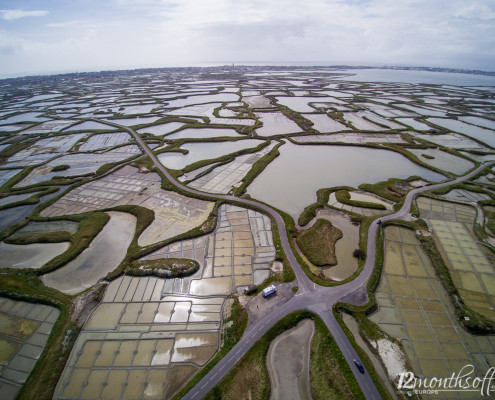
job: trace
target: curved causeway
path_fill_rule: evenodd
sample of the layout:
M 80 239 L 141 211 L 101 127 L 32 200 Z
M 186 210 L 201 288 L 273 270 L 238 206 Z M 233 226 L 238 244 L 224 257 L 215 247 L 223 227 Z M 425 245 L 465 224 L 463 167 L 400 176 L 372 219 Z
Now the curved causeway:
M 241 205 L 246 205 L 262 210 L 271 216 L 278 226 L 282 246 L 286 256 L 296 276 L 299 291 L 293 298 L 274 310 L 246 331 L 240 341 L 185 395 L 183 399 L 200 399 L 214 387 L 256 342 L 278 321 L 290 313 L 300 310 L 308 310 L 318 315 L 324 322 L 340 348 L 366 398 L 379 400 L 381 397 L 373 381 L 367 373 L 361 374 L 353 365 L 353 359 L 358 358 L 357 353 L 353 347 L 333 314 L 333 306 L 347 296 L 357 291 L 364 289 L 374 269 L 376 254 L 376 238 L 379 226 L 377 219 L 370 224 L 368 232 L 367 258 L 362 271 L 355 279 L 345 284 L 334 287 L 324 287 L 316 285 L 308 278 L 295 258 L 286 233 L 285 224 L 281 216 L 273 209 L 267 205 L 253 200 L 244 199 L 228 195 L 219 195 L 202 192 L 184 185 L 179 182 L 171 175 L 136 132 L 128 127 L 110 122 L 93 119 L 95 121 L 112 125 L 129 132 L 154 164 L 173 185 L 190 194 L 223 200 Z M 408 215 L 414 197 L 423 192 L 442 188 L 468 180 L 486 168 L 493 166 L 495 162 L 490 162 L 481 165 L 469 173 L 454 180 L 414 189 L 407 194 L 403 205 L 399 211 L 381 218 L 382 222 L 397 219 L 401 219 Z

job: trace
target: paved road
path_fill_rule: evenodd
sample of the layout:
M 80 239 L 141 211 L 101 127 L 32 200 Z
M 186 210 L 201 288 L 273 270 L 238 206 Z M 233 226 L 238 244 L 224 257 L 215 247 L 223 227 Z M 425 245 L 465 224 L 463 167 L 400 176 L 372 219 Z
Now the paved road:
M 228 195 L 219 195 L 201 192 L 195 189 L 185 186 L 170 175 L 150 149 L 133 129 L 121 125 L 110 123 L 115 126 L 125 130 L 133 136 L 143 150 L 153 161 L 156 167 L 176 186 L 189 193 L 256 207 L 263 210 L 273 218 L 277 224 L 283 249 L 296 276 L 299 289 L 298 293 L 290 300 L 270 313 L 246 332 L 241 339 L 228 354 L 213 367 L 182 399 L 197 400 L 201 398 L 211 390 L 258 340 L 280 319 L 297 310 L 309 310 L 320 316 L 333 336 L 350 366 L 358 383 L 367 399 L 377 400 L 382 399 L 369 374 L 360 374 L 352 361 L 359 356 L 335 318 L 332 311 L 334 305 L 346 296 L 357 291 L 364 290 L 375 266 L 377 232 L 379 228 L 378 219 L 370 225 L 368 233 L 367 258 L 363 269 L 359 276 L 350 282 L 336 287 L 323 287 L 315 284 L 307 277 L 293 254 L 287 235 L 284 222 L 281 216 L 269 206 L 253 200 L 244 199 Z M 408 215 L 414 197 L 422 192 L 446 187 L 469 179 L 485 168 L 492 166 L 495 162 L 490 162 L 482 165 L 468 174 L 451 181 L 414 189 L 408 193 L 401 209 L 393 214 L 380 218 L 382 222 L 394 219 L 401 219 Z M 109 121 L 93 120 L 109 124 Z

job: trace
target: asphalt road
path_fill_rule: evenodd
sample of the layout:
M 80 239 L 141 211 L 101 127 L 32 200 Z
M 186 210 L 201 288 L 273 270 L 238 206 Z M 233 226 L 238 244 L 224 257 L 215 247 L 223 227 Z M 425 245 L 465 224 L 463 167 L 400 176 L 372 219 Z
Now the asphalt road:
M 361 374 L 353 362 L 358 356 L 355 350 L 335 318 L 332 311 L 334 305 L 346 296 L 359 290 L 363 290 L 374 269 L 376 253 L 376 238 L 379 225 L 377 219 L 370 225 L 368 233 L 367 258 L 362 272 L 353 280 L 345 284 L 334 287 L 324 287 L 314 284 L 305 274 L 294 255 L 287 236 L 284 222 L 281 216 L 269 206 L 253 200 L 244 199 L 228 195 L 220 195 L 201 192 L 197 190 L 184 185 L 171 176 L 158 159 L 135 131 L 128 127 L 116 124 L 110 124 L 127 131 L 133 136 L 143 150 L 153 161 L 156 167 L 176 186 L 189 193 L 257 207 L 261 209 L 271 216 L 277 224 L 283 249 L 296 276 L 299 291 L 292 299 L 274 310 L 245 333 L 241 339 L 228 354 L 213 367 L 183 398 L 188 400 L 199 399 L 208 393 L 242 357 L 274 324 L 287 315 L 298 310 L 309 310 L 320 316 L 333 336 L 341 350 L 364 394 L 367 399 L 378 400 L 382 398 L 368 373 Z M 443 188 L 469 179 L 485 168 L 492 166 L 495 162 L 491 162 L 482 165 L 466 175 L 451 181 L 414 189 L 408 193 L 401 209 L 395 213 L 379 218 L 383 222 L 394 219 L 401 219 L 408 215 L 414 197 L 425 191 Z M 109 122 L 93 119 L 98 122 Z

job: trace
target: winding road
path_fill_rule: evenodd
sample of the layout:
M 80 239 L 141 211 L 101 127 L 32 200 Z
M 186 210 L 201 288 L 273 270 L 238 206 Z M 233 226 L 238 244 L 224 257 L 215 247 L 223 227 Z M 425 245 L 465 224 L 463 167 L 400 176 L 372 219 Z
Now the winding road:
M 283 249 L 296 277 L 299 290 L 297 294 L 281 306 L 275 309 L 249 329 L 231 351 L 216 364 L 183 398 L 189 400 L 199 400 L 210 391 L 260 338 L 278 321 L 290 313 L 300 310 L 309 310 L 318 315 L 324 322 L 340 348 L 366 398 L 376 400 L 382 399 L 373 381 L 368 373 L 361 374 L 354 365 L 353 360 L 359 357 L 335 317 L 332 311 L 334 305 L 345 297 L 357 292 L 364 293 L 366 286 L 375 266 L 377 232 L 380 226 L 377 219 L 371 223 L 368 232 L 367 258 L 362 271 L 355 279 L 343 285 L 332 287 L 323 287 L 315 284 L 308 278 L 297 261 L 291 248 L 282 217 L 272 208 L 259 202 L 228 195 L 220 195 L 202 192 L 184 185 L 176 180 L 165 168 L 154 154 L 135 131 L 128 127 L 97 119 L 92 120 L 114 126 L 129 132 L 158 169 L 176 186 L 188 193 L 256 207 L 270 215 L 277 224 Z M 383 222 L 395 219 L 402 219 L 408 215 L 414 197 L 425 191 L 438 189 L 468 180 L 484 169 L 493 166 L 495 161 L 481 165 L 469 173 L 454 180 L 418 188 L 412 190 L 408 193 L 401 209 L 395 213 L 379 218 Z

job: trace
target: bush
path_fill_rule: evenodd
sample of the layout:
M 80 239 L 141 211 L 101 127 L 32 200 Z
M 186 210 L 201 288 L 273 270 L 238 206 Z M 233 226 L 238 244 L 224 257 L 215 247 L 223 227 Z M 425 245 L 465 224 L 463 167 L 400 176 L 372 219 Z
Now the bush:
M 366 254 L 364 250 L 360 249 L 355 249 L 353 252 L 353 257 L 354 257 L 360 260 L 365 258 Z

